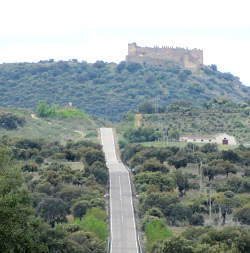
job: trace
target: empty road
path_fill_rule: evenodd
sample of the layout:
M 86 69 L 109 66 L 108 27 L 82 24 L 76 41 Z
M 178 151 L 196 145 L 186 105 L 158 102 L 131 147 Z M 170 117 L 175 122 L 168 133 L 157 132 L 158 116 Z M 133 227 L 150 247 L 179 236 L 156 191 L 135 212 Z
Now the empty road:
M 129 174 L 123 163 L 119 162 L 116 155 L 114 139 L 113 132 L 112 128 L 101 128 L 100 130 L 102 143 L 107 165 L 109 169 L 110 185 L 110 216 L 111 238 L 110 253 L 138 253 L 137 236 L 135 224 L 134 211 L 133 207 L 131 186 L 130 181 Z

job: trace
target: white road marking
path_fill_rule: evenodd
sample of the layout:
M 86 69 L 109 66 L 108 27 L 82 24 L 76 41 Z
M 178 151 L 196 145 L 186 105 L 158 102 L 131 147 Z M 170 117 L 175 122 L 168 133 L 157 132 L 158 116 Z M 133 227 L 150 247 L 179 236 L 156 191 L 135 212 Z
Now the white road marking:
M 138 253 L 138 245 L 136 229 L 133 204 L 132 197 L 132 190 L 130 180 L 129 173 L 127 169 L 122 163 L 118 161 L 116 153 L 115 146 L 113 131 L 111 128 L 101 128 L 100 131 L 101 141 L 105 155 L 107 167 L 109 168 L 109 172 L 110 196 L 110 229 L 111 233 L 110 248 L 110 252 L 119 253 L 123 252 L 130 253 Z M 124 183 L 124 187 L 126 187 L 126 191 L 124 193 L 122 190 L 122 183 Z M 127 180 L 125 182 L 121 177 L 126 173 L 127 177 L 123 178 Z M 129 210 L 129 217 L 123 215 Z M 124 221 L 129 225 L 124 228 Z M 118 180 L 119 190 L 116 186 Z M 128 197 L 125 193 L 130 195 Z M 117 201 L 120 201 L 120 206 L 119 204 Z M 134 232 L 134 235 L 130 234 Z

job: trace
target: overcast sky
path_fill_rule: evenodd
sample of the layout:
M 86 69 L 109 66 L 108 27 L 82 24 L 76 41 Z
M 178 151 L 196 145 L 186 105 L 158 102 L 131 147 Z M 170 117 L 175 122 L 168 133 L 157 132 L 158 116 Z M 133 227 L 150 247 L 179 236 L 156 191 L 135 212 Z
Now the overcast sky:
M 204 64 L 217 64 L 219 70 L 232 73 L 238 76 L 244 84 L 250 85 L 250 0 L 131 0 L 2 0 L 0 6 L 0 62 L 19 62 L 26 61 L 30 62 L 48 59 L 64 60 L 73 59 L 85 60 L 91 62 L 98 60 L 118 62 L 125 59 L 128 43 L 135 42 L 141 46 L 165 45 L 204 49 Z

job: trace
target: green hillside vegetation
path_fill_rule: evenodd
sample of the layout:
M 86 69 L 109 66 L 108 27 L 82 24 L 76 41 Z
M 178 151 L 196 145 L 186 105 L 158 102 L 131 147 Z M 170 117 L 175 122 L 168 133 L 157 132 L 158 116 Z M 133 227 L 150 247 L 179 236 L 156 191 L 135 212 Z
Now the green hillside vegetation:
M 235 137 L 239 144 L 250 144 L 250 101 L 235 103 L 229 100 L 221 99 L 222 100 L 215 99 L 208 103 L 205 103 L 202 107 L 198 107 L 190 103 L 181 101 L 173 103 L 166 107 L 157 108 L 155 112 L 154 105 L 150 103 L 142 104 L 139 109 L 140 117 L 140 127 L 135 127 L 136 123 L 133 118 L 130 122 L 127 117 L 118 126 L 119 132 L 124 135 L 125 139 L 130 142 L 145 142 L 160 141 L 160 143 L 156 143 L 156 145 L 165 143 L 171 145 L 171 142 L 178 141 L 181 135 L 196 135 L 200 136 L 213 135 L 220 133 L 226 133 Z
M 89 118 L 87 114 L 82 111 L 81 111 L 76 108 L 71 107 L 62 109 L 63 108 L 60 108 L 56 105 L 48 106 L 45 101 L 41 101 L 38 106 L 36 112 L 38 117 L 45 118 L 58 118 L 65 119 L 69 118 L 73 119 L 74 118 L 78 118 L 88 120 Z
M 190 143 L 182 147 L 175 146 L 159 147 L 146 147 L 140 144 L 128 144 L 122 149 L 121 158 L 131 169 L 133 181 L 139 201 L 139 215 L 148 253 L 181 252 L 195 253 L 200 252 L 240 252 L 245 253 L 250 251 L 249 229 L 250 221 L 250 159 L 250 149 L 241 145 L 233 150 L 219 150 L 217 145 L 208 143 L 200 147 Z
M 6 252 L 49 253 L 54 252 L 77 253 L 84 252 L 102 253 L 106 251 L 108 233 L 106 211 L 106 201 L 104 196 L 107 191 L 108 173 L 101 145 L 85 140 L 76 142 L 70 141 L 63 145 L 58 142 L 53 142 L 21 138 L 15 139 L 4 136 L 0 140 L 0 252 Z
M 203 66 L 199 73 L 194 73 L 175 64 L 170 64 L 166 67 L 160 66 L 141 65 L 136 63 L 130 63 L 122 62 L 118 64 L 99 61 L 93 64 L 74 60 L 70 61 L 61 61 L 57 62 L 50 60 L 37 63 L 24 63 L 0 64 L 0 93 L 1 95 L 0 106 L 5 107 L 16 107 L 36 109 L 39 101 L 45 100 L 49 105 L 58 104 L 61 108 L 70 102 L 78 108 L 85 111 L 90 114 L 97 116 L 115 120 L 121 119 L 128 111 L 137 109 L 142 104 L 146 101 L 153 101 L 156 97 L 161 105 L 166 105 L 174 101 L 182 99 L 200 104 L 209 100 L 214 97 L 224 96 L 234 101 L 241 101 L 249 96 L 249 88 L 241 84 L 238 78 L 229 73 L 220 73 L 215 66 Z
M 83 112 L 76 109 L 57 109 L 56 114 L 52 117 L 40 117 L 36 114 L 30 110 L 26 109 L 20 109 L 0 108 L 0 122 L 6 122 L 3 124 L 0 123 L 0 136 L 18 137 L 29 138 L 41 139 L 53 141 L 60 141 L 61 143 L 65 143 L 69 140 L 79 140 L 87 138 L 97 142 L 97 129 L 99 125 L 105 124 L 105 122 L 93 118 Z M 21 121 L 21 124 L 17 122 Z

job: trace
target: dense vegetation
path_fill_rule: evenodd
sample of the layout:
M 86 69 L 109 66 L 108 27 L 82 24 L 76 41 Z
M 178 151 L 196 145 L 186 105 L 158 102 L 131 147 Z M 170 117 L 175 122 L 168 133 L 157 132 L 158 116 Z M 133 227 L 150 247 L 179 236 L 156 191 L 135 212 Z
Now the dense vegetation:
M 81 118 L 86 120 L 88 119 L 88 115 L 87 115 L 83 112 L 77 109 L 72 107 L 64 108 L 60 108 L 56 105 L 48 106 L 45 101 L 40 101 L 39 105 L 37 108 L 36 112 L 38 117 L 45 118 L 59 118 L 63 119 L 70 118 Z
M 87 141 L 69 142 L 65 145 L 55 142 L 48 143 L 47 141 L 27 139 L 15 139 L 4 136 L 0 140 L 0 252 L 10 253 L 15 252 L 40 253 L 52 252 L 88 253 L 92 252 L 99 253 L 105 252 L 108 233 L 106 222 L 105 202 L 104 195 L 107 190 L 108 174 L 103 153 L 100 145 Z
M 93 64 L 89 64 L 85 62 L 77 62 L 76 60 L 55 62 L 51 60 L 37 63 L 26 63 L 4 64 L 0 64 L 0 93 L 1 95 L 0 106 L 7 107 L 36 108 L 39 101 L 44 100 L 50 105 L 57 104 L 62 107 L 71 102 L 78 108 L 94 115 L 108 118 L 118 120 L 126 113 L 137 108 L 146 101 L 157 99 L 157 103 L 165 105 L 177 100 L 184 99 L 187 101 L 193 101 L 199 105 L 213 97 L 223 96 L 230 98 L 235 101 L 241 100 L 249 96 L 249 88 L 244 86 L 239 82 L 238 78 L 228 73 L 220 73 L 216 68 L 204 66 L 199 73 L 192 73 L 175 64 L 171 64 L 167 67 L 157 66 L 142 65 L 134 63 L 128 63 L 122 62 L 118 64 L 99 61 Z
M 0 128 L 3 128 L 7 130 L 13 130 L 19 128 L 17 127 L 21 127 L 25 124 L 25 120 L 24 118 L 19 116 L 12 113 L 8 113 L 2 112 L 0 110 Z
M 199 136 L 214 135 L 220 133 L 226 133 L 235 137 L 239 144 L 250 144 L 250 136 L 249 132 L 250 126 L 250 100 L 236 103 L 226 99 L 221 98 L 219 99 L 214 99 L 208 102 L 204 103 L 202 107 L 198 107 L 189 102 L 179 101 L 171 104 L 166 107 L 157 107 L 156 110 L 154 105 L 148 102 L 141 105 L 139 109 L 141 113 L 139 122 L 140 128 L 135 129 L 136 124 L 132 125 L 125 131 L 124 136 L 128 141 L 137 142 L 141 142 L 150 141 L 150 136 L 157 136 L 156 140 L 167 141 L 177 141 L 181 135 L 194 135 Z M 146 129 L 147 136 L 141 136 Z M 129 121 L 127 117 L 125 121 L 128 126 Z M 142 134 L 134 136 L 137 131 Z
M 216 144 L 206 144 L 200 147 L 190 143 L 183 148 L 177 147 L 148 147 L 138 144 L 129 144 L 124 147 L 122 153 L 122 159 L 131 169 L 133 176 L 133 180 L 139 199 L 139 209 L 142 229 L 146 238 L 147 252 L 151 253 L 188 252 L 192 253 L 205 252 L 211 253 L 216 252 L 250 252 L 250 237 L 249 230 L 243 226 L 250 226 L 250 159 L 250 149 L 243 146 L 230 150 L 219 151 Z M 183 233 L 175 233 L 177 226 Z

